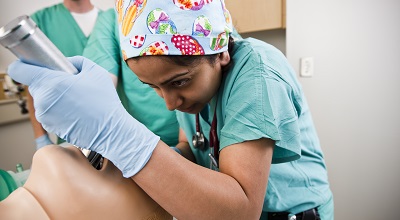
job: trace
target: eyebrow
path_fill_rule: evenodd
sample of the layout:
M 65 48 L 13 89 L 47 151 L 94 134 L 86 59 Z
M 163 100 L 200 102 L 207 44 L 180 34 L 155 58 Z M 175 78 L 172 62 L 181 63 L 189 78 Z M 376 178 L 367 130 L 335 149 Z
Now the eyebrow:
M 189 73 L 190 72 L 186 72 L 182 73 L 175 75 L 161 83 L 159 84 L 164 85 L 172 81 L 177 78 L 185 75 Z M 145 82 L 139 79 L 142 83 L 150 85 L 152 85 L 152 84 Z

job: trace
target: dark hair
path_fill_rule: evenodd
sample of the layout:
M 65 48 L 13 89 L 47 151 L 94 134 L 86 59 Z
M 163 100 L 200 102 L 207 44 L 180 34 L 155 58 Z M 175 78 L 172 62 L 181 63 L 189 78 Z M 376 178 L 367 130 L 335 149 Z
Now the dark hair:
M 195 65 L 199 64 L 202 60 L 206 60 L 208 62 L 212 65 L 215 64 L 218 54 L 212 54 L 214 55 L 194 56 L 184 56 L 180 55 L 168 56 L 159 56 L 164 59 L 172 62 L 178 65 L 183 66 Z M 231 37 L 229 37 L 228 48 L 228 52 L 232 58 L 232 52 L 234 44 L 234 39 Z M 137 57 L 131 58 L 137 61 L 146 56 L 140 56 L 142 57 Z M 229 66 L 230 66 L 232 62 L 230 62 L 225 68 L 224 66 L 224 70 Z

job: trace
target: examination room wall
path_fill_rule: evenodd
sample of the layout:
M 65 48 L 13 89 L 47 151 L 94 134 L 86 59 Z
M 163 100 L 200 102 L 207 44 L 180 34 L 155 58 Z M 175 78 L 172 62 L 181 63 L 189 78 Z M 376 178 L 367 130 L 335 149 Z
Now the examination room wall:
M 286 54 L 292 64 L 299 73 L 299 59 L 303 57 L 314 57 L 314 76 L 310 78 L 299 78 L 307 96 L 327 162 L 330 180 L 335 200 L 335 220 L 358 220 L 399 219 L 400 197 L 400 30 L 400 0 L 339 0 L 331 1 L 309 0 L 287 0 Z

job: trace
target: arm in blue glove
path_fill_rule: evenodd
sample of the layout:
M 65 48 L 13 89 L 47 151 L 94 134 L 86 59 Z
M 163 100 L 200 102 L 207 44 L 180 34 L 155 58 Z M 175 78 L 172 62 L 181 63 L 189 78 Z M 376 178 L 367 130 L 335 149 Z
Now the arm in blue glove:
M 68 58 L 78 70 L 79 74 L 75 75 L 60 71 L 51 70 L 47 68 L 26 64 L 20 61 L 16 61 L 9 66 L 9 75 L 16 81 L 29 86 L 29 90 L 34 100 L 36 118 L 42 124 L 44 129 L 57 135 L 70 143 L 85 149 L 92 150 L 99 153 L 113 162 L 123 173 L 124 177 L 131 177 L 141 170 L 149 159 L 160 138 L 131 116 L 127 112 L 121 103 L 107 71 L 93 62 L 81 56 Z

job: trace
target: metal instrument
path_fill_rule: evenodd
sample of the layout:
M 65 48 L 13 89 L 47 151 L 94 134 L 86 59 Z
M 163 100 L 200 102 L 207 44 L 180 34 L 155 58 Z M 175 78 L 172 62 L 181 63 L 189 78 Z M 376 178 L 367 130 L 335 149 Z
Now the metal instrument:
M 217 170 L 219 169 L 219 151 L 220 149 L 218 136 L 217 131 L 217 124 L 216 109 L 215 107 L 214 114 L 209 135 L 209 139 L 208 143 L 210 148 L 210 152 L 208 155 L 210 159 L 210 169 Z M 194 148 L 197 148 L 201 150 L 206 150 L 207 148 L 206 140 L 204 135 L 201 129 L 199 117 L 199 113 L 197 113 L 196 116 L 196 132 L 194 136 L 193 134 L 192 141 Z
M 201 130 L 199 119 L 199 113 L 197 113 L 196 116 L 196 133 L 197 134 L 193 135 L 192 140 L 193 146 L 202 150 L 205 148 L 205 138 L 203 132 Z
M 0 28 L 0 44 L 11 51 L 13 53 L 23 62 L 35 65 L 42 66 L 55 70 L 60 70 L 68 73 L 75 74 L 79 72 L 58 49 L 37 26 L 35 22 L 27 15 L 21 15 L 4 26 Z
M 29 64 L 46 67 L 50 69 L 63 71 L 72 74 L 77 74 L 78 71 L 38 27 L 34 21 L 28 15 L 23 15 L 14 19 L 4 26 L 0 28 L 0 44 L 9 50 L 22 61 Z M 95 152 L 91 152 L 87 156 L 92 166 L 98 169 L 101 164 L 102 156 Z

